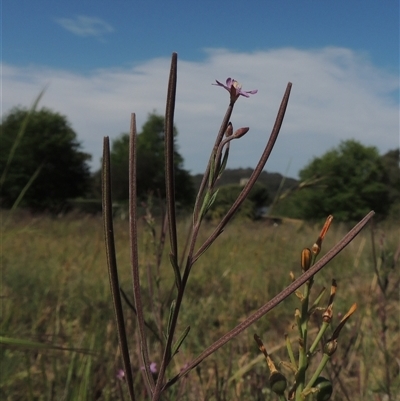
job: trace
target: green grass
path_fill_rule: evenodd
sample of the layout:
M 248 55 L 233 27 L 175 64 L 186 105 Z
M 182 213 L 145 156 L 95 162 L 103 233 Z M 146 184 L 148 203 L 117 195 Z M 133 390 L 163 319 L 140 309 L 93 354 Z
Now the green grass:
M 0 345 L 0 398 L 6 400 L 117 400 L 125 384 L 116 379 L 116 370 L 122 367 L 118 346 L 108 281 L 101 219 L 97 217 L 79 217 L 52 218 L 44 216 L 13 215 L 2 228 L 1 336 L 40 342 L 77 350 L 34 349 L 7 345 Z M 194 265 L 187 289 L 178 332 L 190 324 L 191 330 L 168 373 L 170 377 L 220 336 L 232 328 L 290 283 L 289 272 L 300 275 L 300 253 L 303 248 L 312 246 L 319 233 L 320 227 L 290 220 L 277 227 L 267 226 L 261 222 L 247 223 L 238 221 L 229 225 L 218 240 Z M 360 307 L 342 331 L 338 349 L 325 375 L 340 374 L 334 380 L 335 400 L 357 400 L 383 400 L 389 382 L 392 400 L 397 400 L 400 350 L 398 289 L 399 267 L 388 272 L 389 286 L 384 300 L 377 286 L 373 266 L 370 232 L 369 227 L 316 277 L 313 295 L 324 285 L 329 289 L 332 277 L 339 283 L 334 308 L 334 328 L 338 321 L 337 314 L 345 312 L 356 301 Z M 276 361 L 287 360 L 284 347 L 284 334 L 289 333 L 296 340 L 296 330 L 292 328 L 294 308 L 299 307 L 298 299 L 294 295 L 209 358 L 187 377 L 171 388 L 166 399 L 201 400 L 253 400 L 276 399 L 270 393 L 266 382 L 268 371 L 253 339 L 253 333 L 258 333 Z M 127 222 L 117 221 L 115 225 L 117 254 L 121 286 L 132 299 L 128 226 Z M 145 302 L 149 302 L 146 265 L 152 263 L 150 234 L 140 225 L 140 258 Z M 161 299 L 168 299 L 174 278 L 165 253 L 160 273 Z M 127 327 L 131 345 L 133 366 L 139 371 L 133 312 L 125 305 Z M 385 233 L 385 249 L 393 253 L 398 245 L 399 227 L 382 226 L 376 233 Z M 323 244 L 322 255 L 345 234 L 345 228 L 334 223 Z M 160 349 L 151 335 L 150 357 L 154 361 L 160 361 Z M 181 221 L 180 241 L 182 248 L 188 221 Z M 383 333 L 381 326 L 383 310 L 386 314 L 387 330 Z M 209 225 L 204 227 L 200 242 L 213 227 Z M 142 379 L 137 375 L 135 380 L 138 389 Z M 144 390 L 138 392 L 140 400 L 144 398 Z M 165 321 L 169 311 L 165 308 Z

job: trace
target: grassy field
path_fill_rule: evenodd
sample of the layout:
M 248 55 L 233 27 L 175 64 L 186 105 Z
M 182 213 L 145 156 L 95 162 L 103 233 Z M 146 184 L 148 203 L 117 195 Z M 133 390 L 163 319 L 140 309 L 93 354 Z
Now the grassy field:
M 5 345 L 0 345 L 0 400 L 108 400 L 127 399 L 123 382 L 115 376 L 122 366 L 118 347 L 107 272 L 101 218 L 85 216 L 56 218 L 22 215 L 9 218 L 3 213 L 1 239 L 2 243 L 1 336 L 61 346 L 72 350 L 39 349 Z M 333 329 L 355 301 L 359 308 L 345 326 L 339 339 L 339 346 L 324 374 L 332 379 L 335 391 L 332 400 L 399 400 L 399 379 L 400 347 L 399 264 L 392 268 L 400 236 L 400 228 L 383 224 L 375 228 L 372 242 L 370 225 L 332 262 L 315 277 L 312 300 L 323 286 L 329 289 L 333 278 L 337 280 L 338 290 L 334 306 Z M 180 321 L 181 328 L 191 325 L 191 331 L 169 371 L 170 377 L 206 347 L 257 309 L 290 283 L 289 273 L 300 276 L 300 254 L 303 247 L 312 247 L 321 227 L 290 220 L 278 226 L 269 226 L 262 222 L 248 223 L 238 221 L 231 224 L 194 266 L 187 290 Z M 265 362 L 253 339 L 254 332 L 260 336 L 275 361 L 287 361 L 284 336 L 287 332 L 296 344 L 296 331 L 293 327 L 295 307 L 299 307 L 299 300 L 293 295 L 275 309 L 206 360 L 194 371 L 170 389 L 165 400 L 275 400 L 266 383 L 268 372 Z M 140 223 L 140 260 L 142 268 L 145 302 L 157 309 L 166 321 L 174 278 L 166 256 L 158 275 L 160 287 L 159 301 L 150 302 L 147 277 L 153 262 L 153 242 L 149 231 Z M 115 226 L 117 254 L 121 285 L 128 297 L 132 299 L 131 274 L 129 265 L 128 226 L 127 221 L 117 221 Z M 126 319 L 135 370 L 139 371 L 134 313 L 125 305 Z M 334 222 L 323 245 L 321 256 L 342 238 L 348 228 Z M 150 352 L 152 361 L 160 361 L 160 349 L 155 336 L 151 336 Z M 180 222 L 180 244 L 184 243 L 189 221 Z M 213 228 L 209 225 L 204 227 L 202 238 Z M 138 389 L 142 379 L 139 373 L 136 378 Z M 321 320 L 314 318 L 315 331 Z M 151 324 L 152 315 L 149 308 L 147 318 Z M 145 400 L 144 389 L 137 393 Z M 321 303 L 326 306 L 328 294 Z

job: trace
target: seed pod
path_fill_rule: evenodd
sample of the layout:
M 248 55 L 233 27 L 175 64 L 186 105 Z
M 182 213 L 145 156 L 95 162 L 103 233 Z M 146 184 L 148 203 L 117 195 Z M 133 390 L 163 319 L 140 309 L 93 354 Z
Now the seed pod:
M 264 354 L 269 370 L 270 370 L 269 383 L 272 390 L 274 392 L 278 395 L 284 395 L 284 392 L 287 386 L 287 381 L 285 376 L 277 370 L 275 365 L 273 361 L 270 357 L 262 341 L 258 335 L 254 333 L 254 338 L 260 350 Z
M 319 390 L 316 394 L 316 401 L 328 401 L 332 395 L 333 389 L 332 385 L 330 381 L 324 377 L 320 376 L 316 380 L 313 387 L 317 388 Z
M 269 383 L 272 390 L 272 391 L 278 395 L 283 395 L 285 390 L 287 386 L 287 382 L 286 378 L 283 374 L 278 371 L 273 371 L 275 372 L 272 372 L 269 378 Z

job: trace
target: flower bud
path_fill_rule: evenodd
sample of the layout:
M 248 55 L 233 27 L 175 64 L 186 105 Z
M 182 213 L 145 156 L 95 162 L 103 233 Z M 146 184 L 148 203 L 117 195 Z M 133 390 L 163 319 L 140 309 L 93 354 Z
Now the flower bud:
M 225 132 L 225 136 L 228 137 L 230 137 L 233 133 L 233 127 L 231 123 L 229 121 L 229 123 Z
M 310 267 L 311 263 L 311 251 L 309 248 L 305 248 L 302 250 L 301 257 L 301 265 L 303 272 L 307 271 Z
M 313 245 L 311 249 L 312 249 L 312 253 L 317 257 L 321 250 L 321 242 L 320 237 Z
M 331 215 L 329 215 L 325 222 L 323 227 L 317 240 L 314 244 L 312 248 L 312 252 L 316 257 L 320 253 L 323 239 L 324 239 L 327 232 L 332 222 L 333 218 L 333 216 Z
M 118 379 L 122 381 L 125 380 L 125 374 L 124 370 L 120 369 L 117 372 L 116 376 L 117 378 Z
M 322 316 L 323 323 L 324 322 L 330 324 L 332 319 L 333 312 L 332 309 L 332 305 L 330 305 L 324 312 Z
M 324 347 L 323 352 L 329 356 L 332 356 L 335 352 L 337 348 L 337 341 L 338 340 L 334 339 L 327 342 Z
M 327 218 L 325 223 L 320 233 L 319 239 L 320 237 L 322 242 L 323 238 L 324 239 L 327 232 L 332 222 L 333 218 L 332 214 L 331 216 L 330 214 Z
M 314 388 L 318 389 L 318 391 L 316 397 L 316 401 L 328 401 L 332 395 L 333 389 L 332 385 L 330 381 L 324 377 L 320 376 L 316 380 L 313 386 Z
M 245 128 L 241 128 L 237 129 L 233 135 L 234 138 L 236 139 L 240 138 L 246 134 L 249 130 L 249 127 L 243 127 Z
M 295 276 L 291 270 L 289 274 L 289 275 L 292 282 L 296 281 L 295 280 Z
M 329 300 L 328 305 L 322 316 L 323 322 L 330 324 L 332 319 L 333 313 L 333 304 L 336 293 L 337 285 L 336 280 L 333 279 L 332 282 L 330 296 Z

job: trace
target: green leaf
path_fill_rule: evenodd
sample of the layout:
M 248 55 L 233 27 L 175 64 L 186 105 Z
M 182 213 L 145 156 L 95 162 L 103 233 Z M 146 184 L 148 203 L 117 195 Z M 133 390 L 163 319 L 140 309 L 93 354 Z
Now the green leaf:
M 222 175 L 225 170 L 227 164 L 229 153 L 229 149 L 228 147 L 224 153 L 223 159 L 218 173 L 218 178 L 216 179 L 219 179 Z
M 172 354 L 171 352 L 172 357 L 177 353 L 178 353 L 180 347 L 187 336 L 190 330 L 190 326 L 187 326 L 186 328 L 178 339 L 176 343 L 173 345 L 172 350 Z
M 207 206 L 207 211 L 208 211 L 215 201 L 216 198 L 219 191 L 219 189 L 217 189 L 212 195 Z
M 203 203 L 200 215 L 201 215 L 201 218 L 203 218 L 211 207 L 215 201 L 218 193 L 219 191 L 219 189 L 217 189 L 211 196 L 209 192 L 207 192 L 205 197 Z
M 176 304 L 176 300 L 173 300 L 171 303 L 169 317 L 168 316 L 167 331 L 167 336 L 171 335 L 170 334 L 171 327 L 172 321 L 172 316 L 173 316 Z
M 210 170 L 208 180 L 208 187 L 211 188 L 213 187 L 215 174 L 215 155 L 212 155 L 211 158 Z
M 95 354 L 93 351 L 85 349 L 74 348 L 58 346 L 56 345 L 43 343 L 27 340 L 0 336 L 0 344 L 7 346 L 20 348 L 24 349 L 28 348 L 29 349 L 42 349 L 46 350 L 53 349 L 51 350 L 69 351 L 87 354 Z
M 179 266 L 177 264 L 174 255 L 171 254 L 169 255 L 171 264 L 173 266 L 175 277 L 175 283 L 178 290 L 179 291 L 180 291 L 182 282 Z

